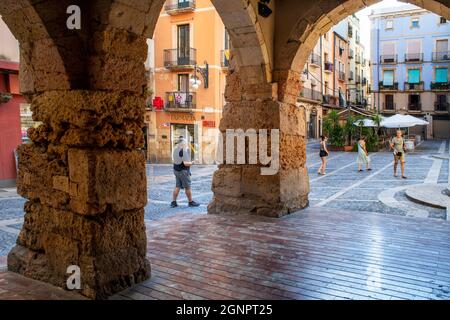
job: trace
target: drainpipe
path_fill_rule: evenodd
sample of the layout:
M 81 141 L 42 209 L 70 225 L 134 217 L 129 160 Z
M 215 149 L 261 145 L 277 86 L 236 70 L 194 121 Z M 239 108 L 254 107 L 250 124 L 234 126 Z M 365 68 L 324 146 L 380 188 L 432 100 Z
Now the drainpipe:
M 377 93 L 378 97 L 377 101 L 378 107 L 378 113 L 380 113 L 380 90 L 379 86 L 380 72 L 380 38 L 379 40 L 380 32 L 380 18 L 378 18 L 377 35 L 377 70 L 378 68 L 377 77 L 377 81 L 378 89 Z

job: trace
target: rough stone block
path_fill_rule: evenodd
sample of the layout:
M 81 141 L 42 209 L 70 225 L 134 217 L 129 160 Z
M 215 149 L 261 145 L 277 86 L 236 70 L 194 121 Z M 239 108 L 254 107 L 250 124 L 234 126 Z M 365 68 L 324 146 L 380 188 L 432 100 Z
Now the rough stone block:
M 37 202 L 27 202 L 25 220 L 16 245 L 8 256 L 8 266 L 10 270 L 41 281 L 49 282 L 55 285 L 65 288 L 68 276 L 67 269 L 70 265 L 79 266 L 81 271 L 81 293 L 91 298 L 101 299 L 136 283 L 148 278 L 150 270 L 146 255 L 146 239 L 143 209 L 119 212 L 113 212 L 109 208 L 100 215 L 88 218 L 69 211 L 59 210 L 48 206 L 44 206 Z
M 70 208 L 75 212 L 85 215 L 94 215 L 99 214 L 105 211 L 107 206 L 111 206 L 113 211 L 119 211 L 143 208 L 147 202 L 145 160 L 143 153 L 139 151 L 92 150 L 78 149 L 70 149 L 68 153 L 69 172 L 70 182 L 77 184 L 77 196 L 70 199 Z
M 38 200 L 42 203 L 58 208 L 66 205 L 69 200 L 68 194 L 62 191 L 54 189 L 54 176 L 68 176 L 67 168 L 65 163 L 54 155 L 47 152 L 46 148 L 33 144 L 25 144 L 18 147 L 19 161 L 19 171 L 17 179 L 17 190 L 19 194 L 28 199 L 33 200 Z

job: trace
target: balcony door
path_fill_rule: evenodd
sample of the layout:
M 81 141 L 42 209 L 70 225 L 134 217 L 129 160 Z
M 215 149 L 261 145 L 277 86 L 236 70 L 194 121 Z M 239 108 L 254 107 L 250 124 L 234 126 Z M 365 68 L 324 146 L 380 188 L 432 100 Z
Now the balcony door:
M 436 59 L 439 60 L 448 60 L 450 59 L 450 55 L 448 51 L 448 40 L 446 39 L 444 40 L 437 40 L 436 43 Z
M 189 7 L 189 0 L 178 0 L 178 8 L 185 8 Z
M 178 25 L 177 28 L 177 43 L 178 65 L 190 65 L 190 25 L 188 24 L 184 24 L 182 25 Z

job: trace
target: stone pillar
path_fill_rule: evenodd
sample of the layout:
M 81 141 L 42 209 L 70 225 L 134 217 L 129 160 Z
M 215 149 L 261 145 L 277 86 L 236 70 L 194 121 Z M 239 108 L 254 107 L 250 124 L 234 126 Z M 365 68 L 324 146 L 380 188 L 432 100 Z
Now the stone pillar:
M 298 108 L 294 104 L 278 101 L 277 84 L 243 84 L 238 73 L 234 72 L 228 76 L 225 95 L 228 102 L 223 111 L 223 117 L 220 124 L 220 131 L 224 139 L 224 160 L 226 152 L 226 139 L 225 134 L 227 129 L 241 129 L 245 131 L 249 129 L 255 129 L 259 140 L 259 129 L 267 129 L 270 137 L 270 130 L 279 129 L 279 169 L 274 175 L 261 175 L 261 168 L 265 166 L 258 160 L 258 164 L 232 164 L 225 161 L 214 174 L 212 188 L 214 195 L 212 202 L 208 205 L 208 214 L 249 214 L 279 217 L 303 208 L 308 205 L 309 182 L 306 166 L 305 114 L 304 109 Z M 269 155 L 271 141 L 269 136 L 267 150 Z M 250 147 L 248 140 L 246 144 L 247 153 Z
M 145 157 L 142 151 L 145 102 L 143 94 L 145 84 L 144 63 L 147 50 L 144 37 L 139 37 L 123 30 L 105 30 L 92 35 L 92 52 L 88 59 L 88 90 L 46 90 L 34 92 L 31 96 L 31 101 L 34 120 L 41 121 L 42 125 L 28 132 L 33 143 L 20 146 L 19 154 L 18 192 L 28 200 L 25 206 L 25 221 L 16 245 L 8 255 L 8 269 L 26 276 L 65 288 L 68 277 L 67 268 L 72 265 L 79 266 L 81 274 L 81 293 L 91 298 L 101 299 L 150 277 L 150 265 L 146 258 L 146 237 L 144 219 L 144 207 L 147 203 Z

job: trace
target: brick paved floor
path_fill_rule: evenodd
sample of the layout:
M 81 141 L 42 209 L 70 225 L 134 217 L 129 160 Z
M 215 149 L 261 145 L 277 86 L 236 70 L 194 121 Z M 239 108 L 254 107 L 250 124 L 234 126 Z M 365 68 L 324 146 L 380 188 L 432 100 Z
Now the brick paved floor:
M 410 202 L 404 195 L 405 186 L 427 182 L 445 183 L 449 181 L 449 160 L 444 158 L 449 155 L 448 142 L 436 141 L 426 141 L 413 153 L 407 155 L 407 174 L 409 179 L 405 180 L 392 177 L 392 155 L 388 152 L 382 152 L 371 155 L 373 162 L 373 171 L 357 173 L 355 161 L 356 153 L 331 152 L 329 159 L 328 176 L 318 176 L 316 172 L 320 163 L 318 155 L 318 143 L 308 144 L 308 165 L 311 183 L 310 204 L 312 208 L 332 209 L 331 216 L 343 211 L 354 210 L 355 220 L 358 212 L 367 211 L 402 216 L 428 217 L 432 223 L 440 223 L 446 216 L 445 210 L 432 208 Z M 170 201 L 173 184 L 173 180 L 171 167 L 166 165 L 149 165 L 147 169 L 149 186 L 148 190 L 149 202 L 145 209 L 145 217 L 147 222 L 158 221 L 164 218 L 183 214 L 192 217 L 206 213 L 206 207 L 212 195 L 210 188 L 214 166 L 196 166 L 193 170 L 193 180 L 194 198 L 203 205 L 198 208 L 188 208 L 184 195 L 180 195 L 179 201 L 180 207 L 176 209 L 170 209 L 168 205 Z M 19 197 L 11 188 L 0 192 L 0 266 L 5 265 L 5 257 L 13 245 L 22 224 L 24 200 Z M 445 159 L 439 159 L 432 156 L 439 154 Z

